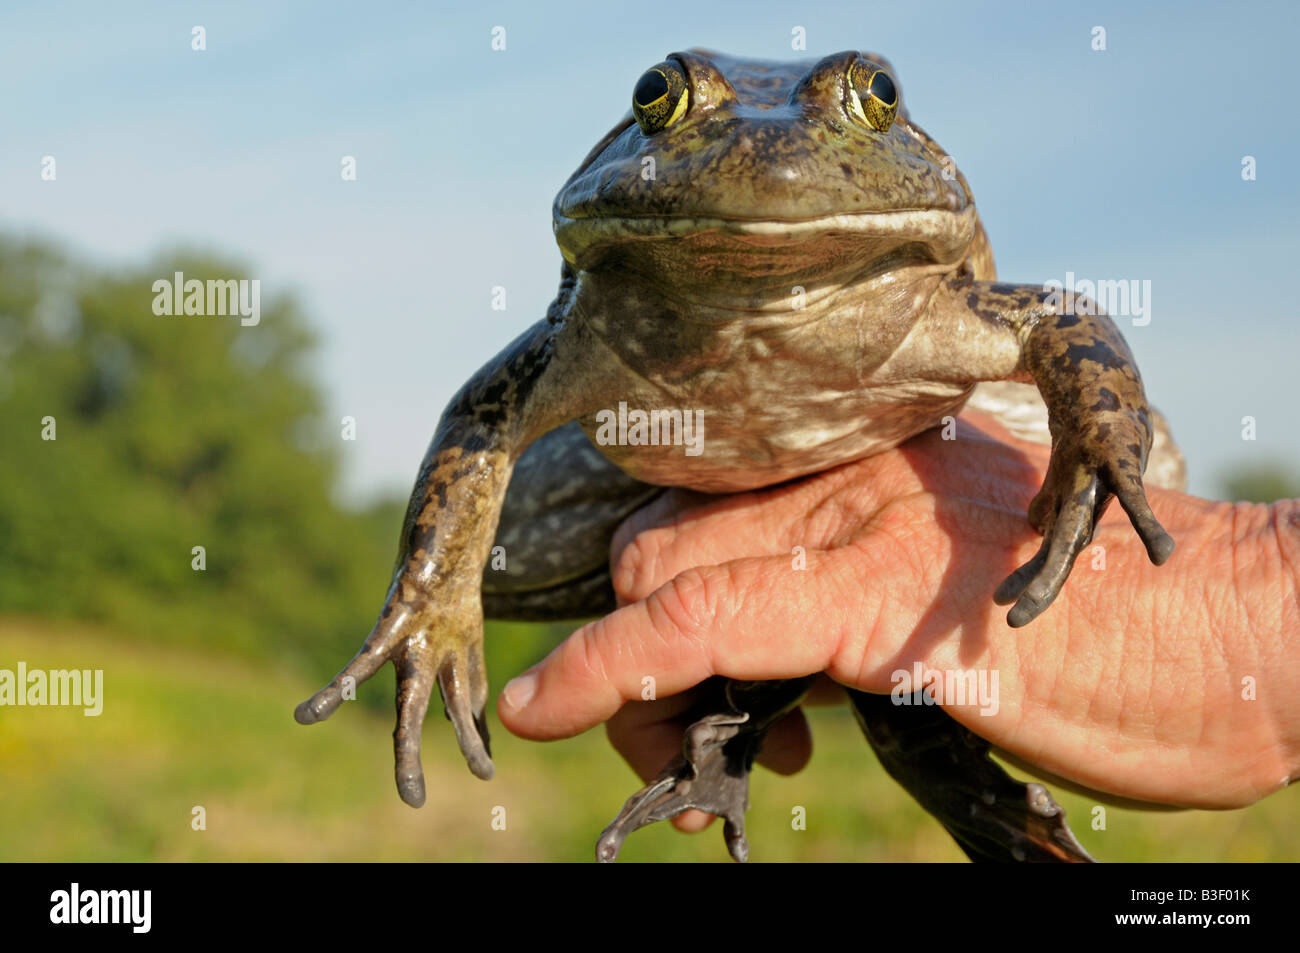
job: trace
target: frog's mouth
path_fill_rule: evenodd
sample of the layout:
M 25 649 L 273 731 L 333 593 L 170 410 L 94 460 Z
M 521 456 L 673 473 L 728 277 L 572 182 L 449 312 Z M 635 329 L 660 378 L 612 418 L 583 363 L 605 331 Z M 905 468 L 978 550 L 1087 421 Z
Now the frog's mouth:
M 797 220 L 700 216 L 609 215 L 581 216 L 554 211 L 554 232 L 565 258 L 576 264 L 600 247 L 644 240 L 673 240 L 711 233 L 720 237 L 733 236 L 743 242 L 800 243 L 834 235 L 857 236 L 878 241 L 907 242 L 927 246 L 936 262 L 959 260 L 974 234 L 975 220 L 973 206 L 962 209 L 910 209 L 838 213 Z
M 959 210 L 928 208 L 847 212 L 791 220 L 750 217 L 624 215 L 567 215 L 557 209 L 553 214 L 556 235 L 591 240 L 642 237 L 679 237 L 701 231 L 718 231 L 741 235 L 792 237 L 812 237 L 818 234 L 837 231 L 933 238 L 940 241 L 946 238 L 958 243 L 967 242 L 972 228 L 972 210 L 969 206 Z
M 792 288 L 845 284 L 868 273 L 908 268 L 939 271 L 951 268 L 965 256 L 977 225 L 972 205 L 962 210 L 922 209 L 841 213 L 800 220 L 705 217 L 616 216 L 570 217 L 555 211 L 555 235 L 565 259 L 578 270 L 620 269 L 681 292 L 707 289 L 718 297 L 741 297 L 748 300 L 789 298 Z

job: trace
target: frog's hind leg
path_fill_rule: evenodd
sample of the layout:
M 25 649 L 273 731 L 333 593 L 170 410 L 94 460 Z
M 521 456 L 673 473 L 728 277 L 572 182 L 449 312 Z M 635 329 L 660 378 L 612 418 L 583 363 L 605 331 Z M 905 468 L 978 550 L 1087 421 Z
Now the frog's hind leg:
M 859 726 L 890 776 L 901 785 L 942 824 L 973 862 L 1095 862 L 1074 837 L 1065 820 L 1065 813 L 1042 784 L 1016 782 L 989 757 L 990 744 L 954 720 L 938 706 L 922 704 L 918 695 L 913 705 L 897 705 L 892 696 L 865 693 L 848 689 Z
M 685 733 L 682 756 L 672 760 L 654 780 L 631 797 L 597 841 L 597 858 L 602 862 L 614 862 L 625 838 L 634 831 L 657 821 L 668 820 L 692 808 L 723 818 L 727 848 L 735 861 L 744 862 L 749 854 L 743 819 L 748 806 L 748 777 L 767 731 L 800 702 L 814 679 L 807 677 L 792 680 L 751 682 L 715 678 L 706 687 L 706 699 L 698 710 L 710 712 L 694 722 Z

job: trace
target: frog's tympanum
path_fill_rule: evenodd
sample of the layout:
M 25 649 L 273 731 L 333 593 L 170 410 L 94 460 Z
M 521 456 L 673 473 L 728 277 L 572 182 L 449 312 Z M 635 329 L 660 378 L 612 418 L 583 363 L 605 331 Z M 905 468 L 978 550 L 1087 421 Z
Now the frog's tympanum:
M 1142 479 L 1177 484 L 1182 462 L 1147 400 L 1132 354 L 1112 320 L 1035 284 L 1001 284 L 967 183 L 936 142 L 908 117 L 890 64 L 874 53 L 844 52 L 813 62 L 782 64 L 693 51 L 671 55 L 635 83 L 631 112 L 596 145 L 554 200 L 554 232 L 563 257 L 559 291 L 546 316 L 473 376 L 445 410 L 420 469 L 402 530 L 400 556 L 381 616 L 354 660 L 295 713 L 304 725 L 326 718 L 340 706 L 346 686 L 367 680 L 388 660 L 397 668 L 396 783 L 402 800 L 417 807 L 426 799 L 419 749 L 422 722 L 436 684 L 471 772 L 486 780 L 493 772 L 484 713 L 489 691 L 482 650 L 483 618 L 554 619 L 601 615 L 615 608 L 607 549 L 616 525 L 669 486 L 729 494 L 791 480 L 894 447 L 972 402 L 1001 415 L 1017 431 L 1052 442 L 1051 466 L 1028 518 L 1045 537 L 1040 552 L 992 594 L 1019 627 L 1049 608 L 1110 500 L 1117 497 L 1155 564 L 1166 560 L 1174 546 L 1148 507 Z M 860 725 L 888 772 L 941 821 L 972 859 L 1088 861 L 1044 787 L 1015 782 L 987 757 L 988 745 L 933 706 L 895 706 L 888 697 L 849 691 Z M 682 755 L 629 801 L 598 842 L 599 859 L 612 861 L 628 832 L 694 807 L 722 817 L 731 855 L 744 860 L 748 772 L 765 731 L 806 693 L 811 677 L 779 682 L 714 681 L 715 702 L 686 733 Z M 487 568 L 493 546 L 505 547 L 506 570 Z

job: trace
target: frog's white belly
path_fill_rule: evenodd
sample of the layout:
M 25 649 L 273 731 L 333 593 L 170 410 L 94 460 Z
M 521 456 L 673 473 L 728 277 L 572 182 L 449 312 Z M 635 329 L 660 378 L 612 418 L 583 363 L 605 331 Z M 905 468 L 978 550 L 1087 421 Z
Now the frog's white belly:
M 910 382 L 870 387 L 852 393 L 831 389 L 814 392 L 770 391 L 759 400 L 729 402 L 722 400 L 666 402 L 663 394 L 645 390 L 581 420 L 583 430 L 605 457 L 641 482 L 720 493 L 741 491 L 773 484 L 826 469 L 889 449 L 914 435 L 940 423 L 947 414 L 956 414 L 971 389 L 932 383 Z
M 644 394 L 611 408 L 601 421 L 592 415 L 581 420 L 583 430 L 606 458 L 632 477 L 647 483 L 721 493 L 754 489 L 823 470 L 890 449 L 914 435 L 941 423 L 947 414 L 957 414 L 969 396 L 970 407 L 991 414 L 1018 438 L 1047 444 L 1051 442 L 1046 409 L 1034 384 L 992 382 L 970 389 L 915 383 L 873 387 L 856 394 L 804 395 L 800 401 L 772 401 L 771 406 L 664 406 L 662 398 Z M 1152 409 L 1155 434 L 1146 475 L 1148 484 L 1179 490 L 1186 488 L 1185 462 L 1164 417 Z M 646 413 L 647 425 L 637 430 L 636 410 Z

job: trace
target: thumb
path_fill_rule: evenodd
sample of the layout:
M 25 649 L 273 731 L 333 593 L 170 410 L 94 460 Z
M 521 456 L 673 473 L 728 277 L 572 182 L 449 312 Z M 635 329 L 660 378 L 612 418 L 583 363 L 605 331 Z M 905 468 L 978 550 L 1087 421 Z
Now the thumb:
M 506 685 L 497 707 L 500 718 L 510 732 L 539 741 L 572 736 L 606 721 L 628 701 L 642 699 L 645 686 L 653 686 L 656 697 L 677 694 L 716 674 L 738 679 L 769 680 L 848 669 L 851 681 L 861 664 L 843 665 L 845 659 L 865 659 L 865 640 L 880 609 L 878 586 L 860 585 L 862 557 L 850 561 L 840 551 L 807 553 L 807 570 L 795 570 L 786 556 L 750 558 L 685 570 L 647 596 L 577 630 L 536 666 Z

